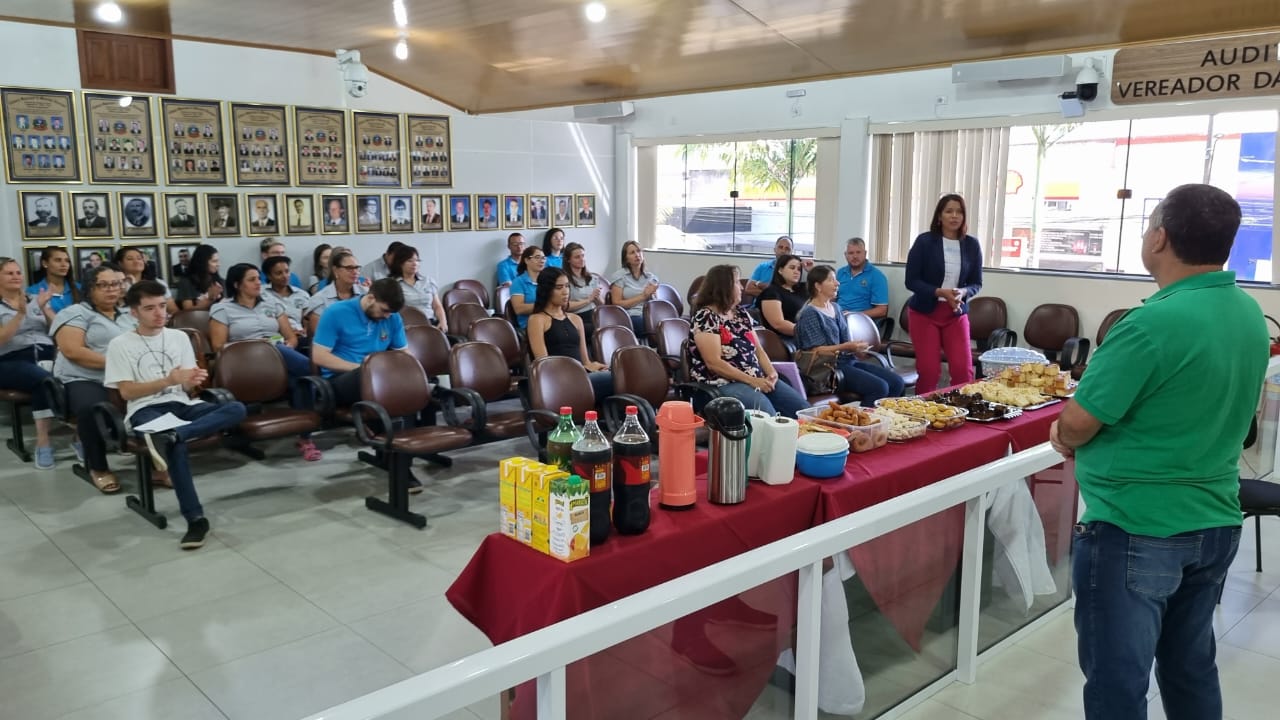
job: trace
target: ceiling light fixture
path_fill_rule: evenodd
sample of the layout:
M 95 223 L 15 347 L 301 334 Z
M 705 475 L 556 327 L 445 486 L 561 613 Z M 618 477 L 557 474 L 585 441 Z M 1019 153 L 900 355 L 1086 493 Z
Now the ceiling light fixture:
M 403 61 L 408 59 L 409 53 L 407 42 L 405 37 L 401 35 L 394 49 L 394 53 L 396 58 Z
M 118 103 L 120 107 L 125 108 L 129 107 L 132 103 L 134 99 L 132 95 L 125 95 L 127 96 L 122 96 L 118 99 Z
M 393 0 L 392 5 L 394 19 L 397 26 L 403 28 L 408 26 L 407 10 L 403 0 Z
M 123 17 L 123 13 L 119 5 L 114 2 L 104 2 L 97 7 L 96 14 L 101 21 L 109 23 L 117 23 L 121 21 Z
M 585 15 L 587 20 L 593 23 L 598 23 L 604 20 L 607 14 L 607 10 L 605 6 L 602 2 L 588 2 L 584 9 Z

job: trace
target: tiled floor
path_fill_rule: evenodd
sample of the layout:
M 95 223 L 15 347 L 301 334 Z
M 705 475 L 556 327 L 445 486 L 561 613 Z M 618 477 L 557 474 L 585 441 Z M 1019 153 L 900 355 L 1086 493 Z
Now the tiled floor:
M 6 453 L 0 461 L 0 720 L 72 718 L 79 720 L 291 720 L 488 647 L 488 641 L 449 606 L 442 594 L 495 523 L 495 459 L 525 452 L 527 445 L 518 440 L 457 453 L 450 472 L 415 464 L 428 487 L 412 504 L 430 517 L 430 527 L 421 532 L 365 510 L 362 497 L 383 490 L 382 476 L 355 461 L 355 449 L 341 433 L 319 439 L 327 457 L 303 467 L 286 441 L 268 447 L 269 459 L 261 464 L 228 453 L 197 457 L 198 487 L 215 529 L 205 549 L 183 554 L 176 545 L 184 527 L 170 493 L 159 494 L 160 505 L 176 523 L 160 532 L 123 508 L 123 498 L 101 496 L 71 474 L 69 452 L 60 453 L 58 471 L 38 474 Z M 952 685 L 904 716 L 913 719 L 1080 718 L 1080 676 L 1075 664 L 1070 614 L 1065 614 L 983 665 L 977 686 Z M 1235 720 L 1275 717 L 1267 705 L 1280 665 L 1280 572 L 1254 574 L 1250 523 L 1224 597 L 1217 624 L 1227 715 Z M 928 681 L 928 667 L 901 665 L 895 671 L 866 677 L 870 695 L 900 692 L 904 683 Z M 789 696 L 770 685 L 750 718 L 778 717 L 771 707 L 789 707 Z M 494 698 L 448 716 L 449 720 L 497 719 L 499 705 Z M 1280 522 L 1266 525 L 1264 554 L 1280 569 Z M 954 639 L 939 636 L 920 657 L 925 666 L 940 663 Z M 867 631 L 866 648 L 892 642 Z M 1156 702 L 1151 717 L 1164 717 Z

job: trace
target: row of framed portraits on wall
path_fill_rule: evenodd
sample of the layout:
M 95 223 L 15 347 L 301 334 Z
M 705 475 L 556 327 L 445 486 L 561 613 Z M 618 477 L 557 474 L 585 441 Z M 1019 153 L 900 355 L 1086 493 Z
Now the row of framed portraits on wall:
M 553 227 L 594 227 L 596 223 L 596 196 L 592 194 L 488 194 L 270 193 L 175 192 L 123 191 L 71 191 L 66 193 L 56 190 L 18 191 L 21 236 L 24 243 L 71 238 L 76 240 L 150 238 L 154 237 L 179 238 L 292 235 L 542 229 Z
M 6 151 L 6 177 L 10 183 L 79 183 L 86 175 L 89 182 L 141 185 L 157 184 L 159 168 L 163 168 L 166 185 L 226 185 L 261 186 L 408 188 L 451 187 L 454 179 L 449 116 L 407 114 L 102 93 L 4 87 L 0 89 L 0 118 Z
M 72 246 L 56 243 L 22 246 L 25 263 L 25 280 L 28 285 L 33 284 L 41 277 L 41 257 L 47 248 L 56 247 L 68 253 L 72 260 L 75 278 L 80 281 L 89 270 L 105 262 L 112 262 L 118 250 L 126 247 L 137 248 L 145 256 L 148 268 L 154 272 L 159 281 L 173 286 L 182 274 L 199 243 L 123 243 L 119 244 L 88 242 Z

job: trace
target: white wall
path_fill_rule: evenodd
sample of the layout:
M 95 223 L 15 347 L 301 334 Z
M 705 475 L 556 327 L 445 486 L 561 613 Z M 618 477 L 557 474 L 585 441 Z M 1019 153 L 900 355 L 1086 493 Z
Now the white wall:
M 358 99 L 347 96 L 333 57 L 190 42 L 173 42 L 177 97 L 451 115 L 455 185 L 440 192 L 469 193 L 596 193 L 598 197 L 597 228 L 568 229 L 567 240 L 583 243 L 601 270 L 616 255 L 612 203 L 614 177 L 614 133 L 610 127 L 529 118 L 469 116 L 378 75 L 371 76 L 368 95 Z M 319 242 L 352 246 L 361 262 L 375 258 L 393 237 L 418 246 L 425 271 L 443 285 L 464 277 L 492 282 L 495 264 L 505 253 L 505 231 L 386 235 L 283 236 L 300 276 L 309 275 L 311 250 Z M 27 60 L 0 65 L 0 85 L 70 90 L 81 89 L 74 30 L 0 21 L 0 42 L 9 57 Z M 13 184 L 0 191 L 0 254 L 20 256 L 17 190 L 139 190 L 163 192 L 166 186 L 85 185 Z M 235 262 L 258 260 L 258 238 L 215 238 L 224 268 Z M 328 192 L 344 190 L 278 188 L 279 192 Z M 187 186 L 181 191 L 224 191 L 229 188 Z M 270 189 L 230 187 L 233 192 L 256 192 Z M 528 231 L 525 238 L 541 240 L 541 231 Z M 397 192 L 392 189 L 362 189 L 358 192 Z M 404 190 L 400 192 L 436 192 L 436 190 Z

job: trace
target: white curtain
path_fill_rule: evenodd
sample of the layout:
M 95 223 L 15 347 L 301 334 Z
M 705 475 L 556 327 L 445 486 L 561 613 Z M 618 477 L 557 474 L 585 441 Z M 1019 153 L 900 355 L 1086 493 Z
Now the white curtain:
M 1010 129 L 1006 128 L 996 128 L 874 135 L 872 142 L 872 201 L 870 249 L 874 260 L 903 262 L 916 235 L 927 230 L 938 198 L 946 193 L 957 193 L 965 198 L 968 210 L 968 231 L 982 243 L 986 265 L 999 265 L 1001 246 Z

